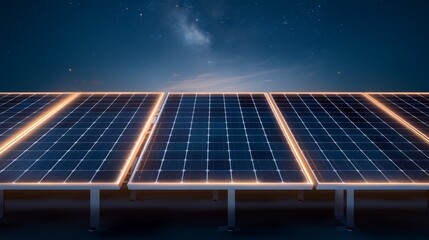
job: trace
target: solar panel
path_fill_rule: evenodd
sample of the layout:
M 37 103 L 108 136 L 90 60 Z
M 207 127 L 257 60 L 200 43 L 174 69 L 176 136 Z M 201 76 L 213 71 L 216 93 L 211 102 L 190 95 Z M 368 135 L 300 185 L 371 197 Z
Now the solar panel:
M 60 100 L 65 96 L 61 94 L 36 94 L 12 93 L 10 94 L 6 93 L 4 94 L 0 94 L 0 143 L 2 143 L 10 137 L 24 128 L 29 123 L 41 116 L 44 111 Z
M 237 188 L 241 186 L 250 185 L 250 188 L 257 188 L 257 184 L 277 184 L 284 188 L 290 188 L 294 185 L 301 187 L 311 188 L 312 184 L 296 159 L 272 110 L 265 94 L 169 94 L 162 109 L 159 117 L 128 184 L 129 189 L 148 188 L 163 188 L 163 185 L 177 187 L 182 184 L 188 187 L 200 186 L 204 187 L 235 184 Z
M 155 109 L 161 99 L 161 94 L 81 94 L 72 102 L 67 105 L 59 112 L 48 120 L 31 134 L 1 155 L 0 170 L 0 185 L 6 187 L 17 188 L 34 184 L 41 186 L 58 186 L 62 188 L 79 186 L 87 187 L 89 183 L 93 187 L 118 187 L 135 156 L 138 147 L 141 143 L 144 131 L 148 128 Z
M 272 96 L 293 134 L 317 180 L 319 188 L 341 187 L 348 186 L 367 188 L 385 188 L 393 185 L 414 188 L 429 183 L 429 144 L 374 104 L 364 96 L 359 94 L 289 94 L 273 93 Z
M 402 94 L 371 94 L 371 96 L 375 98 L 387 107 L 416 128 L 428 137 L 429 137 L 429 94 L 409 94 L 406 93 Z

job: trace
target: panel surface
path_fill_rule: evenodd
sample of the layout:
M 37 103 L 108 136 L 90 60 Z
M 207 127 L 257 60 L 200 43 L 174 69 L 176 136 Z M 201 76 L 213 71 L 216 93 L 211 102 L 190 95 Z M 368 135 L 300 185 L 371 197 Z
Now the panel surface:
M 285 185 L 289 183 L 309 183 L 305 175 L 289 146 L 280 126 L 264 94 L 169 94 L 151 137 L 132 176 L 131 185 L 166 183 L 205 184 L 209 183 L 220 184 L 279 183 Z
M 375 105 L 363 95 L 339 94 L 331 94 L 327 95 L 319 94 L 271 94 L 285 119 L 316 177 L 319 186 L 324 184 L 337 183 L 343 184 L 347 183 L 360 184 L 367 187 L 372 184 L 429 184 L 429 144 L 423 140 Z
M 39 117 L 54 104 L 62 99 L 65 95 L 57 94 L 28 94 L 12 93 L 10 94 L 0 94 L 0 143 L 2 143 L 10 137 L 24 128 L 28 124 Z
M 20 142 L 0 156 L 0 184 L 14 183 L 12 184 L 43 183 L 64 185 L 71 184 L 106 183 L 115 183 L 120 177 L 129 161 L 128 157 L 132 154 L 133 148 L 149 118 L 156 104 L 160 99 L 160 94 L 82 94 Z
M 429 137 L 429 94 L 370 94 L 376 99 L 398 115 L 416 128 L 428 137 Z

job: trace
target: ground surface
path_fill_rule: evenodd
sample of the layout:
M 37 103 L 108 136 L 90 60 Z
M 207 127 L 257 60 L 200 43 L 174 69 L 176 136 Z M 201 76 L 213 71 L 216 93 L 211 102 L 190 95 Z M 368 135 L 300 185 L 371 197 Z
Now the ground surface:
M 4 219 L 0 221 L 0 239 L 27 239 L 31 237 L 37 239 L 196 239 L 390 239 L 429 239 L 429 220 L 426 207 L 426 192 L 356 192 L 356 228 L 353 232 L 346 231 L 333 216 L 333 201 L 334 193 L 330 191 L 305 191 L 305 201 L 299 203 L 296 191 L 242 191 L 237 193 L 237 223 L 241 228 L 240 232 L 219 232 L 218 227 L 226 223 L 226 192 L 221 192 L 219 202 L 211 202 L 211 191 L 157 191 L 139 192 L 139 201 L 129 202 L 129 193 L 125 188 L 120 191 L 112 191 L 102 192 L 101 224 L 106 230 L 97 232 L 88 232 L 89 210 L 89 193 L 80 191 L 6 191 L 6 214 Z

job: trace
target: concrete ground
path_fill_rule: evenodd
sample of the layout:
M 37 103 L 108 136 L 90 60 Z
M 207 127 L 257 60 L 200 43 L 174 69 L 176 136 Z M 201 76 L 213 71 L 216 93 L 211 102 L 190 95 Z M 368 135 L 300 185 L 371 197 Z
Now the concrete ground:
M 219 226 L 226 225 L 226 192 L 220 192 L 220 201 L 212 203 L 212 193 L 208 191 L 154 191 L 138 192 L 138 201 L 129 201 L 129 191 L 124 188 L 120 191 L 106 191 L 101 193 L 101 223 L 104 231 L 89 232 L 89 192 L 81 191 L 6 191 L 5 196 L 6 217 L 0 221 L 0 239 L 27 239 L 31 237 L 37 239 L 205 239 L 390 239 L 429 239 L 429 218 L 427 214 L 426 191 L 388 191 L 356 192 L 356 207 L 355 216 L 356 228 L 352 231 L 348 231 L 333 217 L 334 191 L 306 191 L 304 202 L 297 201 L 297 191 L 240 191 L 236 193 L 237 203 L 236 221 L 242 230 L 234 232 L 218 231 Z

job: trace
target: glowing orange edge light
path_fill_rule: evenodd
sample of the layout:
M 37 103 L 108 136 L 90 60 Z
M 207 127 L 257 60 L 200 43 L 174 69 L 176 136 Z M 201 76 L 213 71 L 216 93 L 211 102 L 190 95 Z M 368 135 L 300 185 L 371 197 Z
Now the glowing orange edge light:
M 394 112 L 386 106 L 376 99 L 369 94 L 364 94 L 365 97 L 369 100 L 375 105 L 381 109 L 389 115 L 395 119 L 418 136 L 427 143 L 429 144 L 429 137 L 427 136 L 407 121 Z
M 308 182 L 312 184 L 313 184 L 313 180 L 312 176 L 314 176 L 314 174 L 310 174 L 311 170 L 308 166 L 304 156 L 292 133 L 285 120 L 279 113 L 280 111 L 277 106 L 274 102 L 271 96 L 272 95 L 265 94 L 266 99 L 267 99 L 272 111 L 275 115 L 276 119 L 280 126 L 293 152 L 296 159 L 300 165 L 302 169 L 303 169 Z
M 304 174 L 307 182 L 284 183 L 272 182 L 231 182 L 181 182 L 143 183 L 130 181 L 127 185 L 129 189 L 133 190 L 146 189 L 217 189 L 231 188 L 238 189 L 261 189 L 259 190 L 280 189 L 300 190 L 307 189 L 312 189 L 313 183 L 311 176 L 301 159 L 298 152 L 296 150 L 295 146 L 291 146 L 299 164 L 304 171 Z M 264 95 L 279 124 L 289 143 L 292 143 L 288 135 L 287 135 L 280 119 L 274 108 L 273 104 L 268 96 L 266 92 L 168 92 L 166 99 L 171 95 L 196 95 L 219 94 L 257 94 Z M 132 180 L 136 171 L 135 168 L 131 178 Z M 150 141 L 151 135 L 147 142 L 148 143 Z M 156 128 L 155 124 L 154 128 Z
M 65 104 L 59 108 L 58 108 L 56 112 L 52 112 L 49 116 L 44 115 L 44 121 L 60 110 L 63 107 L 72 101 L 80 95 L 103 94 L 158 94 L 160 95 L 157 102 L 152 111 L 148 119 L 137 140 L 134 145 L 133 149 L 128 157 L 124 167 L 122 168 L 121 173 L 117 181 L 113 182 L 99 182 L 95 183 L 85 182 L 66 183 L 50 182 L 32 182 L 8 183 L 0 184 L 1 189 L 17 189 L 15 190 L 24 189 L 28 189 L 28 186 L 35 190 L 42 189 L 52 190 L 53 189 L 63 190 L 64 189 L 82 190 L 93 189 L 118 189 L 125 178 L 128 171 L 132 163 L 133 163 L 138 150 L 144 139 L 144 137 L 153 119 L 161 101 L 163 97 L 164 93 L 160 92 L 113 92 L 94 92 L 96 93 L 88 92 L 83 93 L 77 93 L 69 97 L 67 102 L 62 102 Z M 32 130 L 43 123 L 41 122 L 36 126 L 31 129 Z
M 29 134 L 35 129 L 42 124 L 65 106 L 75 99 L 79 94 L 72 94 L 59 102 L 49 109 L 48 111 L 29 123 L 25 125 L 21 131 L 15 133 L 6 140 L 4 144 L 0 146 L 0 155 L 10 148 L 11 147 L 16 143 L 20 141 L 21 139 Z
M 130 154 L 127 159 L 126 163 L 122 170 L 121 174 L 117 181 L 114 183 L 119 186 L 124 180 L 130 168 L 134 162 L 137 154 L 140 147 L 143 143 L 144 137 L 146 134 L 151 125 L 160 105 L 164 95 L 164 93 L 161 93 L 151 113 L 148 118 L 144 127 L 140 133 L 139 137 L 135 143 L 133 148 Z

